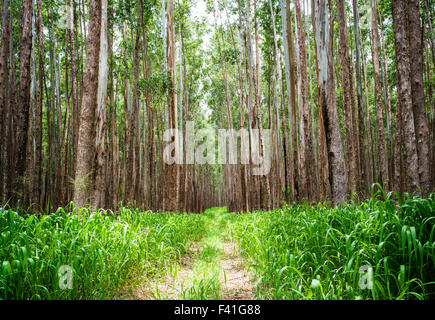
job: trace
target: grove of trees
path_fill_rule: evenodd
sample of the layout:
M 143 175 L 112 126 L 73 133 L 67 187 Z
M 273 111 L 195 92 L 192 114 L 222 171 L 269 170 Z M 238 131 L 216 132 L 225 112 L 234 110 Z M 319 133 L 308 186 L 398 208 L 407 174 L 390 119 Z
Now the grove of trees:
M 352 198 L 358 200 L 368 197 L 372 189 L 381 187 L 387 192 L 427 194 L 434 190 L 435 165 L 434 128 L 435 113 L 433 97 L 435 57 L 433 4 L 427 0 L 93 0 L 1 0 L 0 79 L 0 203 L 48 211 L 73 201 L 75 205 L 117 209 L 121 203 L 155 211 L 200 212 L 209 207 L 225 204 L 230 211 L 267 210 L 297 201 L 338 203 Z M 264 140 L 263 130 L 271 129 L 271 171 L 264 175 L 253 175 L 254 164 L 196 164 L 188 161 L 185 149 L 182 164 L 164 162 L 165 129 L 180 129 L 183 144 L 201 142 L 187 141 L 187 121 L 194 121 L 196 129 L 209 128 L 247 129 L 251 137 L 253 129 L 259 129 L 259 140 Z M 200 3 L 204 3 L 206 14 L 201 17 L 195 14 Z

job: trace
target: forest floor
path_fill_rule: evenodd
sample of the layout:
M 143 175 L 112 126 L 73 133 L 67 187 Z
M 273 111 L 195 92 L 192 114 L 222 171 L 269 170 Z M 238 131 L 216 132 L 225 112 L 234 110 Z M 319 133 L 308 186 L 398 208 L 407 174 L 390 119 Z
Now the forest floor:
M 0 208 L 0 300 L 15 300 L 172 299 L 204 299 L 321 300 L 352 300 L 435 299 L 435 218 L 435 192 L 427 198 L 412 196 L 396 201 L 379 192 L 361 203 L 349 202 L 333 208 L 323 205 L 295 204 L 271 211 L 258 211 L 241 214 L 228 213 L 225 208 L 212 208 L 200 214 L 193 214 L 140 212 L 124 207 L 115 215 L 109 210 L 81 210 L 78 215 L 71 207 L 58 209 L 55 213 L 36 215 Z M 61 274 L 62 267 L 70 267 L 70 273 Z M 73 288 L 66 287 L 69 280 Z
M 228 233 L 230 220 L 224 208 L 213 208 L 206 211 L 206 231 L 202 240 L 191 245 L 188 252 L 182 256 L 181 262 L 177 264 L 168 272 L 162 276 L 149 281 L 145 280 L 141 285 L 132 291 L 132 299 L 152 300 L 157 299 L 173 300 L 182 299 L 214 299 L 237 300 L 256 300 L 254 281 L 241 257 L 237 243 L 231 239 Z

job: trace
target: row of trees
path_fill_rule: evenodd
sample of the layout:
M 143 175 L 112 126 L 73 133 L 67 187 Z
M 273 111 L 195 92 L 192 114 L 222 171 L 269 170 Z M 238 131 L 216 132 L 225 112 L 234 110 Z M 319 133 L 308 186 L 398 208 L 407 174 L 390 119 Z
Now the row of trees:
M 123 202 L 154 210 L 199 212 L 210 206 L 227 204 L 232 211 L 279 208 L 283 202 L 332 200 L 336 205 L 350 194 L 363 198 L 367 196 L 373 183 L 378 182 L 388 191 L 427 193 L 434 189 L 434 107 L 432 99 L 432 73 L 435 62 L 432 23 L 432 8 L 427 0 L 385 1 L 304 0 L 284 1 L 260 0 L 206 1 L 207 18 L 199 19 L 193 15 L 198 4 L 189 0 L 65 0 L 2 0 L 0 52 L 0 194 L 2 203 L 51 209 L 73 200 L 77 206 L 90 205 L 115 209 Z M 254 164 L 165 164 L 163 150 L 171 141 L 166 141 L 165 129 L 180 129 L 183 145 L 188 144 L 186 122 L 194 120 L 196 129 L 206 127 L 248 130 L 251 140 L 255 129 L 259 129 L 259 141 L 264 141 L 263 129 L 271 129 L 272 164 L 270 173 L 262 176 L 253 175 Z M 266 151 L 260 142 L 260 150 L 250 150 L 263 155 Z

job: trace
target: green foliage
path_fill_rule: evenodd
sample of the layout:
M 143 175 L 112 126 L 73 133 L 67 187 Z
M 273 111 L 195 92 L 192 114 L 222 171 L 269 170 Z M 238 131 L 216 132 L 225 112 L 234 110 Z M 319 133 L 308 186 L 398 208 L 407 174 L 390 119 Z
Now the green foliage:
M 171 90 L 171 81 L 170 74 L 169 70 L 165 70 L 154 73 L 150 77 L 146 78 L 139 78 L 139 89 L 143 92 L 145 92 L 145 88 L 151 91 L 155 95 L 159 97 L 164 97 L 169 90 Z
M 22 216 L 11 210 L 0 209 L 0 299 L 104 299 L 116 297 L 124 286 L 140 280 L 142 276 L 152 277 L 177 261 L 192 241 L 198 240 L 204 229 L 203 218 L 198 215 L 187 215 L 143 213 L 124 208 L 115 216 L 109 210 L 96 212 L 82 209 L 76 213 L 59 208 L 56 213 L 39 217 L 34 215 Z M 59 289 L 59 279 L 58 270 L 63 265 L 71 266 L 73 271 L 73 289 Z
M 251 262 L 259 278 L 256 292 L 260 298 L 277 299 L 425 299 L 434 298 L 435 288 L 435 193 L 431 194 L 426 200 L 415 196 L 408 196 L 406 200 L 393 201 L 390 194 L 385 197 L 385 201 L 380 200 L 383 195 L 379 192 L 361 204 L 349 203 L 336 208 L 329 208 L 321 204 L 315 206 L 294 204 L 283 209 L 270 212 L 259 212 L 235 216 L 235 223 L 231 227 L 231 235 L 239 240 L 242 252 Z M 373 289 L 361 289 L 360 284 L 362 266 L 372 267 L 373 272 Z

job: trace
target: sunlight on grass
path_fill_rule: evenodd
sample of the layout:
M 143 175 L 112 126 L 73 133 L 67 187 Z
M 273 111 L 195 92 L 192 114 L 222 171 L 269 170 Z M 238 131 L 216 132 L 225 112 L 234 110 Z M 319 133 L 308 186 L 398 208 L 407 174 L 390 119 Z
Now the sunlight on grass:
M 126 285 L 135 286 L 145 277 L 149 278 L 164 272 L 170 271 L 193 241 L 197 241 L 204 232 L 204 221 L 200 215 L 143 213 L 124 208 L 116 215 L 108 211 L 93 212 L 82 209 L 80 214 L 74 214 L 74 208 L 60 208 L 53 214 L 41 216 L 29 215 L 21 216 L 11 210 L 0 209 L 0 299 L 94 299 L 115 298 L 119 293 L 119 289 Z M 63 265 L 71 266 L 73 273 L 73 286 L 71 290 L 62 290 L 59 286 L 58 270 Z
M 426 199 L 407 195 L 403 199 L 397 195 L 378 192 L 362 203 L 349 202 L 333 209 L 325 205 L 296 204 L 268 212 L 257 212 L 242 214 L 227 213 L 225 208 L 210 208 L 201 215 L 141 212 L 122 207 L 116 215 L 108 210 L 75 209 L 71 205 L 52 214 L 34 215 L 0 208 L 0 299 L 111 299 L 120 297 L 122 288 L 136 288 L 151 279 L 156 279 L 154 290 L 158 299 L 168 299 L 168 293 L 158 291 L 159 281 L 177 277 L 186 254 L 194 243 L 197 248 L 183 280 L 175 295 L 182 299 L 221 299 L 226 276 L 221 264 L 225 257 L 224 243 L 228 238 L 237 243 L 245 262 L 245 266 L 257 279 L 257 299 L 429 299 L 435 296 L 435 192 Z M 64 290 L 59 285 L 59 268 L 66 265 L 73 269 L 73 288 Z
M 316 206 L 295 204 L 281 209 L 268 212 L 258 212 L 234 216 L 234 223 L 230 224 L 230 235 L 239 241 L 243 255 L 251 262 L 251 267 L 258 277 L 257 294 L 259 298 L 268 299 L 423 299 L 434 298 L 435 288 L 435 193 L 426 199 L 408 196 L 406 200 L 397 202 L 392 199 L 393 194 L 386 195 L 386 200 L 381 200 L 383 196 L 379 192 L 361 204 L 348 203 L 336 208 L 329 208 L 321 204 Z M 368 267 L 372 271 L 371 288 L 362 286 L 360 282 Z

